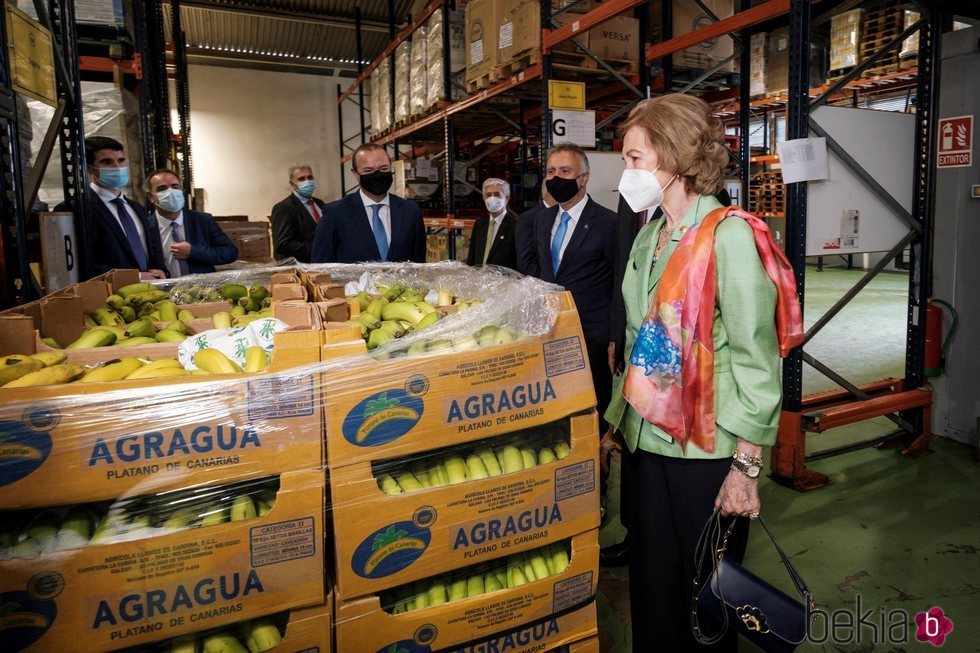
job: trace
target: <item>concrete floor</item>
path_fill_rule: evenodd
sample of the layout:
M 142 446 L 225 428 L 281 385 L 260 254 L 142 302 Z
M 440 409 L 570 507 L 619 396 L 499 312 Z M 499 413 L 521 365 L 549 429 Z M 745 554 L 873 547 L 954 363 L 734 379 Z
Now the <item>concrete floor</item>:
M 871 628 L 854 629 L 847 643 L 804 643 L 797 651 L 888 653 L 924 651 L 929 645 L 915 641 L 914 614 L 938 605 L 955 624 L 944 648 L 951 651 L 980 651 L 980 622 L 976 618 L 980 587 L 980 470 L 972 448 L 948 440 L 933 438 L 933 454 L 910 462 L 893 450 L 865 449 L 810 464 L 810 468 L 830 475 L 833 485 L 807 493 L 798 493 L 764 478 L 760 484 L 764 514 L 785 550 L 811 586 L 820 610 L 853 609 L 859 596 L 866 623 L 913 623 L 903 644 L 904 628 L 888 643 L 880 628 L 877 643 Z M 886 274 L 879 277 L 807 346 L 807 351 L 854 382 L 903 376 L 907 275 Z M 625 569 L 602 569 L 597 597 L 601 651 L 611 653 L 630 652 L 628 577 Z M 826 270 L 818 274 L 812 267 L 807 274 L 805 317 L 808 326 L 862 275 L 860 271 Z M 783 567 L 760 527 L 753 530 L 745 566 L 790 594 L 794 594 Z M 891 431 L 891 422 L 879 419 L 812 437 L 811 451 L 870 438 Z M 610 488 L 611 518 L 599 537 L 603 545 L 621 540 L 624 531 L 618 520 L 618 486 Z M 805 379 L 805 393 L 828 389 L 834 385 L 808 369 Z M 755 647 L 745 643 L 740 650 L 755 651 Z M 619 478 L 616 458 L 612 478 Z

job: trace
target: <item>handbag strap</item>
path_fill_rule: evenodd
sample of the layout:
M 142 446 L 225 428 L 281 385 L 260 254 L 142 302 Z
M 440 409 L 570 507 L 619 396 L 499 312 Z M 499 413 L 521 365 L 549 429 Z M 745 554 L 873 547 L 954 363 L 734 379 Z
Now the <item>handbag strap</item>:
M 812 608 L 812 594 L 806 582 L 785 553 L 772 532 L 761 516 L 755 518 L 763 527 L 775 548 L 786 570 L 797 590 L 808 607 Z

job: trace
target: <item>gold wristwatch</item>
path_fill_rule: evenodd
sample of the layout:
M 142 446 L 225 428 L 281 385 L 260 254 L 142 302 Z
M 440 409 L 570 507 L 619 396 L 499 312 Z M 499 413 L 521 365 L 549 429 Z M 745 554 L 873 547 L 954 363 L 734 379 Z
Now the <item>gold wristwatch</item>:
M 740 451 L 736 450 L 733 456 L 732 468 L 753 479 L 758 478 L 763 468 L 763 460 L 762 456 L 751 456 Z

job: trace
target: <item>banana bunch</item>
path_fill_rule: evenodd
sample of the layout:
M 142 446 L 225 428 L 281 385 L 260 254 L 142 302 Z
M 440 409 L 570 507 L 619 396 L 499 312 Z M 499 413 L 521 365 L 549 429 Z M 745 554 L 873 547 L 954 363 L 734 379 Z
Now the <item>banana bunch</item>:
M 136 651 L 159 653 L 259 653 L 271 650 L 279 646 L 283 638 L 283 628 L 288 622 L 288 612 L 259 618 L 232 626 L 187 636 L 183 636 L 159 643 L 150 648 L 144 646 L 127 650 Z
M 563 459 L 569 455 L 570 447 L 567 441 L 561 437 L 536 436 L 526 431 L 521 437 L 502 441 L 498 437 L 462 447 L 454 447 L 409 461 L 386 462 L 375 466 L 374 473 L 378 486 L 385 494 L 394 495 L 459 484 L 469 481 L 484 479 L 520 471 Z
M 436 310 L 434 306 L 424 300 L 427 289 L 416 288 L 412 289 L 397 284 L 386 288 L 382 293 L 376 295 L 363 291 L 350 298 L 360 305 L 360 314 L 347 323 L 359 328 L 362 336 L 367 342 L 368 349 L 373 350 L 394 339 L 402 337 L 408 332 L 423 329 L 433 324 L 443 317 L 443 313 Z
M 77 380 L 85 374 L 85 368 L 74 364 L 66 363 L 67 356 L 61 351 L 50 351 L 27 356 L 21 355 L 13 355 L 0 357 L 0 385 L 4 388 L 18 388 L 67 383 Z
M 135 539 L 190 528 L 211 526 L 261 517 L 270 511 L 277 501 L 278 478 L 224 485 L 194 488 L 120 500 L 112 504 L 100 503 L 6 514 L 0 520 L 0 560 L 28 557 L 52 552 L 79 548 L 92 544 L 104 544 Z
M 383 593 L 380 601 L 386 612 L 395 615 L 444 604 L 501 590 L 515 587 L 563 573 L 569 564 L 569 547 L 567 541 L 563 541 L 520 554 L 511 555 L 506 558 L 484 563 L 427 579 Z

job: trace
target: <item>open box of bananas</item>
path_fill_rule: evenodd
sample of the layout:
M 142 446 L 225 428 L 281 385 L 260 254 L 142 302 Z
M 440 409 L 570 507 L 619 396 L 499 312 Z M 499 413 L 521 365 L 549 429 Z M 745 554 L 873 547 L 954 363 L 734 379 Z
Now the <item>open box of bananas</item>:
M 34 320 L 25 316 L 0 318 L 0 393 L 0 509 L 55 505 L 69 498 L 78 502 L 113 499 L 135 492 L 153 492 L 182 487 L 204 476 L 211 480 L 238 480 L 323 465 L 321 421 L 322 405 L 318 394 L 319 320 L 308 305 L 277 306 L 277 315 L 295 326 L 268 335 L 271 349 L 244 347 L 241 367 L 214 346 L 187 354 L 187 366 L 197 367 L 193 373 L 178 360 L 196 342 L 130 346 L 123 357 L 99 347 L 34 352 Z
M 494 640 L 496 634 L 518 629 L 588 603 L 593 599 L 598 579 L 598 530 L 593 530 L 565 539 L 557 539 L 527 551 L 457 569 L 347 602 L 336 593 L 335 636 L 338 650 L 347 653 L 374 653 L 385 650 L 431 651 L 449 650 L 474 640 Z
M 595 406 L 595 398 L 580 323 L 572 298 L 559 287 L 501 269 L 472 269 L 460 263 L 383 264 L 304 266 L 304 273 L 327 272 L 335 282 L 344 282 L 352 308 L 348 321 L 324 323 L 322 353 L 327 455 L 330 468 L 384 458 L 405 456 L 551 422 Z
M 409 456 L 359 463 L 331 469 L 330 481 L 337 569 L 336 574 L 338 596 L 344 601 L 485 561 L 503 558 L 599 527 L 598 437 L 596 412 L 591 411 L 552 423 Z
M 5 650 L 44 651 L 104 651 L 140 647 L 158 641 L 245 622 L 246 642 L 268 644 L 282 633 L 274 620 L 260 619 L 293 608 L 324 604 L 324 549 L 325 481 L 321 468 L 232 483 L 202 481 L 179 490 L 129 495 L 115 500 L 82 502 L 52 507 L 3 512 L 0 518 L 0 600 Z

